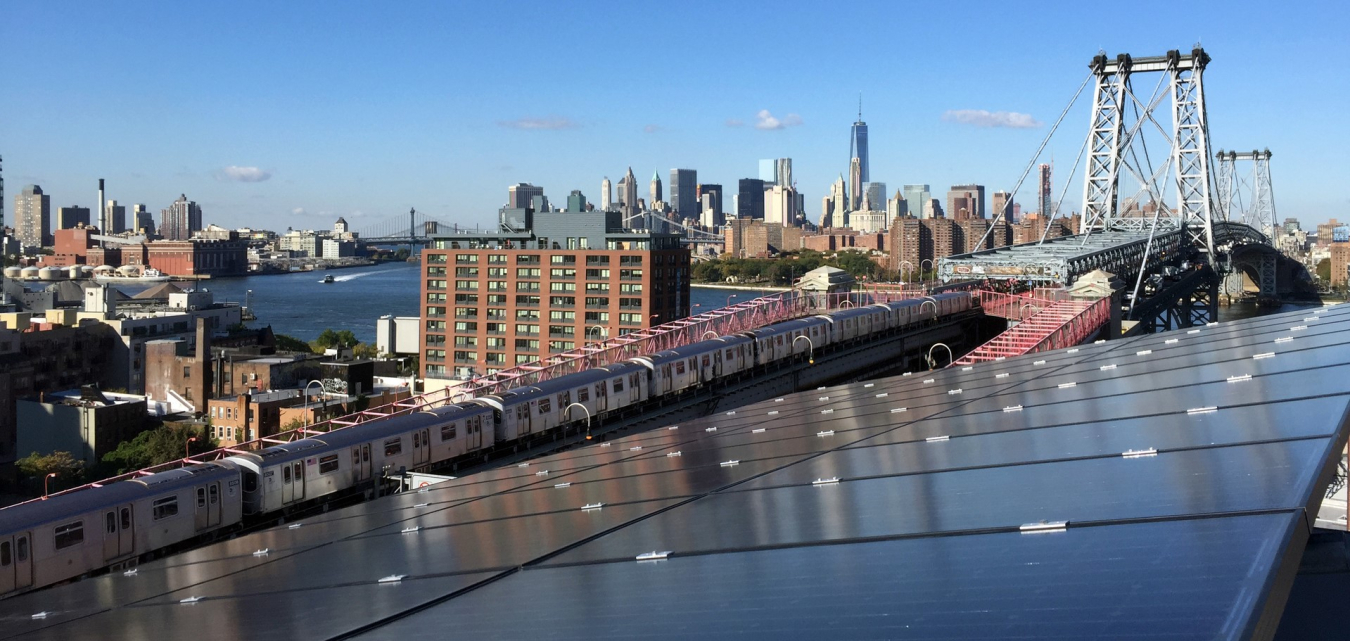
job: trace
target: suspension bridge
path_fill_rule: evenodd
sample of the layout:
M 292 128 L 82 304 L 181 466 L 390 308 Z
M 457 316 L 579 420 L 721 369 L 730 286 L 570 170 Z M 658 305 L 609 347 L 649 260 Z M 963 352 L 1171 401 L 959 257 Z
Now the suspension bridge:
M 368 245 L 407 245 L 424 246 L 430 243 L 433 237 L 462 233 L 469 234 L 479 234 L 489 231 L 480 225 L 469 226 L 440 220 L 419 212 L 414 208 L 405 216 L 391 216 L 375 221 L 363 228 L 356 230 L 360 238 Z M 658 212 L 646 211 L 625 218 L 625 225 L 652 228 L 661 226 L 671 233 L 681 234 L 683 243 L 697 247 L 725 244 L 722 235 L 692 227 Z
M 981 251 L 940 259 L 938 274 L 947 283 L 974 279 L 1018 281 L 1037 286 L 1068 285 L 1092 270 L 1104 270 L 1126 281 L 1124 317 L 1136 332 L 1213 322 L 1220 281 L 1232 274 L 1248 280 L 1260 303 L 1312 295 L 1311 278 L 1303 266 L 1277 252 L 1270 235 L 1276 228 L 1269 151 L 1242 153 L 1220 151 L 1212 155 L 1203 77 L 1211 57 L 1198 46 L 1188 53 L 1175 50 L 1161 56 L 1135 58 L 1125 53 L 1112 59 L 1101 53 L 1092 59 L 1088 76 L 1055 123 L 1011 193 L 1016 193 L 1078 98 L 1090 83 L 1093 97 L 1089 131 L 1064 187 L 1066 191 L 1084 156 L 1083 211 L 1076 235 L 993 249 L 987 234 Z M 1159 79 L 1149 95 L 1136 94 L 1134 80 L 1153 74 Z M 1253 163 L 1250 182 L 1239 179 L 1238 161 Z M 999 211 L 990 226 L 991 233 L 1006 212 Z M 1161 124 L 1166 110 L 1171 111 L 1170 128 Z M 1051 220 L 1061 215 L 1056 207 L 1048 214 Z

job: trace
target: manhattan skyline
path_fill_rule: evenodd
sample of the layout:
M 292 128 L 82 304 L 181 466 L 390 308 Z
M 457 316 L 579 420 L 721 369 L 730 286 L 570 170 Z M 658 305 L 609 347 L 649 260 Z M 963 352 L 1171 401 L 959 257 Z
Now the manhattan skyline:
M 676 8 L 594 3 L 579 8 L 519 2 L 499 7 L 417 4 L 375 8 L 358 4 L 219 7 L 150 3 L 112 7 L 91 4 L 4 6 L 0 66 L 25 99 L 0 103 L 0 147 L 8 195 L 33 182 L 52 195 L 52 207 L 93 205 L 98 177 L 108 179 L 108 198 L 158 211 L 184 193 L 202 207 L 205 221 L 230 226 L 325 228 L 342 215 L 355 227 L 405 213 L 410 206 L 441 220 L 469 225 L 491 223 L 510 184 L 539 185 L 556 205 L 576 188 L 598 203 L 601 177 L 690 167 L 703 182 L 727 185 L 754 175 L 760 158 L 790 158 L 811 219 L 836 176 L 849 170 L 840 159 L 861 90 L 869 129 L 870 178 L 889 187 L 926 182 L 939 194 L 963 182 L 983 184 L 992 192 L 1010 188 L 1084 76 L 1096 50 L 1145 56 L 1190 46 L 1198 39 L 1215 58 L 1205 79 L 1214 148 L 1270 150 L 1278 216 L 1299 218 L 1307 227 L 1350 210 L 1345 191 L 1323 189 L 1345 172 L 1338 151 L 1350 138 L 1335 114 L 1349 92 L 1343 83 L 1318 82 L 1312 59 L 1332 59 L 1350 49 L 1337 30 L 1350 11 L 1329 3 L 1299 5 L 1267 16 L 1258 4 L 1216 4 L 1171 10 L 1176 17 L 1157 28 L 1119 27 L 1105 36 L 1082 11 L 1009 12 L 992 3 L 955 11 L 876 4 L 843 13 L 828 5 L 790 3 L 772 11 L 694 3 Z M 618 43 L 602 35 L 639 22 L 677 27 L 698 16 L 703 47 L 668 49 L 655 34 L 630 34 Z M 1041 160 L 1070 164 L 1085 136 L 1090 99 L 1080 98 Z M 820 40 L 821 33 L 845 33 L 860 12 L 874 25 L 899 24 L 895 39 Z M 1016 194 L 1025 211 L 1035 209 L 1034 178 Z M 1078 209 L 1082 169 L 1068 189 L 1063 207 Z M 524 33 L 510 28 L 520 14 L 549 27 Z M 944 24 L 989 37 L 953 39 Z M 578 32 L 596 35 L 595 43 L 577 48 Z M 1147 4 L 1140 14 L 1161 15 L 1166 4 Z M 1049 32 L 1051 41 L 1027 41 L 1021 34 Z M 184 47 L 173 34 L 192 34 L 193 47 Z

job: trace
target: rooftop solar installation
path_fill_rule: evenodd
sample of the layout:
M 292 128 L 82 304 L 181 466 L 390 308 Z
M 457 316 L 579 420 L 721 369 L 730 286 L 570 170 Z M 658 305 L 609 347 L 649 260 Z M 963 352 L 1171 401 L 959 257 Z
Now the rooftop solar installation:
M 134 573 L 117 572 L 0 601 L 0 638 L 379 639 L 713 637 L 971 639 L 1038 638 L 1267 638 L 1274 632 L 1316 512 L 1345 440 L 1350 392 L 1350 305 L 1245 320 L 797 393 L 345 508 L 140 565 Z

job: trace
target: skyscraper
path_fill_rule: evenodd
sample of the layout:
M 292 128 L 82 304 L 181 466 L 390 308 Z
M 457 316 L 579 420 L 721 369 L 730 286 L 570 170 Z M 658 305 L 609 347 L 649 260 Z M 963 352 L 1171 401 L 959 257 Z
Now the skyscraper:
M 850 145 L 850 160 L 858 159 L 860 168 L 860 183 L 870 182 L 868 154 L 868 131 L 867 124 L 862 120 L 861 111 L 861 96 L 859 102 L 858 120 L 852 125 Z M 855 191 L 855 198 L 859 197 Z
M 776 170 L 777 184 L 784 187 L 795 187 L 793 180 L 792 163 L 792 158 L 781 158 L 776 160 Z
M 51 214 L 50 195 L 45 195 L 39 185 L 31 184 L 26 186 L 15 197 L 13 225 L 16 237 L 23 247 L 39 247 L 51 244 Z
M 585 211 L 586 203 L 585 195 L 579 190 L 572 190 L 568 197 L 567 206 L 568 213 L 577 213 Z
M 104 234 L 119 234 L 126 231 L 126 215 L 125 206 L 119 205 L 116 200 L 107 200 L 103 205 L 103 216 L 102 214 L 103 226 L 102 230 Z
M 628 219 L 635 216 L 639 213 L 636 180 L 630 166 L 626 172 L 625 176 L 620 181 L 618 187 L 618 199 L 620 210 L 624 216 L 625 223 L 628 223 Z
M 908 184 L 903 186 L 904 197 L 908 205 L 911 214 L 918 218 L 925 218 L 929 216 L 927 205 L 931 199 L 930 186 L 926 184 L 918 184 L 910 185 Z
M 1038 199 L 1041 216 L 1047 218 L 1053 214 L 1051 199 L 1051 179 L 1052 169 L 1050 164 L 1039 164 Z
M 659 177 L 659 171 L 654 171 L 654 173 L 650 185 L 650 197 L 649 202 L 654 210 L 655 204 L 662 201 L 662 183 Z
M 90 226 L 90 212 L 89 208 L 74 206 L 69 207 L 61 207 L 57 209 L 54 227 L 55 230 L 73 229 L 81 225 Z
M 947 206 L 947 216 L 954 219 L 975 218 L 985 218 L 985 189 L 984 185 L 966 184 L 964 185 L 954 185 L 948 193 Z
M 850 209 L 856 209 L 860 207 L 862 196 L 864 180 L 861 173 L 861 160 L 855 156 L 850 162 L 849 177 Z
M 765 200 L 765 223 L 777 223 L 787 226 L 797 226 L 797 217 L 799 198 L 794 188 L 775 185 L 766 189 L 764 196 Z
M 610 211 L 612 207 L 613 199 L 612 182 L 606 177 L 602 180 L 601 191 L 601 204 L 600 209 L 603 211 Z
M 1009 224 L 1013 223 L 1012 197 L 1010 193 L 1005 191 L 997 191 L 992 196 L 992 217 L 997 217 L 1001 213 L 1003 217 L 1003 221 Z
M 738 194 L 736 200 L 736 217 L 746 219 L 764 219 L 765 212 L 764 207 L 764 196 L 766 185 L 765 180 L 748 178 L 738 180 Z
M 162 210 L 161 215 L 160 233 L 164 240 L 189 240 L 193 233 L 202 229 L 202 213 L 200 208 L 195 202 L 187 200 L 185 195 L 182 195 L 168 208 Z
M 845 180 L 841 174 L 838 179 L 832 184 L 829 197 L 831 214 L 830 222 L 832 227 L 846 227 L 848 222 L 848 213 L 851 209 Z
M 870 198 L 873 209 L 880 210 L 884 209 L 886 202 L 886 184 L 882 182 L 864 182 L 862 188 L 863 196 Z
M 704 225 L 719 226 L 725 224 L 723 204 L 723 187 L 718 184 L 700 184 L 697 188 L 697 196 L 700 200 L 703 220 L 713 220 L 711 224 L 705 222 Z M 710 219 L 707 211 L 710 207 L 712 211 Z M 706 199 L 705 196 L 711 196 L 711 200 Z
M 761 159 L 759 162 L 759 172 L 758 179 L 768 185 L 777 184 L 777 159 Z
M 508 188 L 508 197 L 507 208 L 530 208 L 535 195 L 542 196 L 544 192 L 542 187 L 535 186 L 527 183 L 519 183 Z
M 146 209 L 145 205 L 137 203 L 132 206 L 133 227 L 132 231 L 138 233 L 143 233 L 148 236 L 155 236 L 156 228 L 154 222 L 153 215 Z
M 697 219 L 699 214 L 699 202 L 696 194 L 697 178 L 697 170 L 687 169 L 670 169 L 670 203 L 672 212 L 679 218 L 692 218 Z

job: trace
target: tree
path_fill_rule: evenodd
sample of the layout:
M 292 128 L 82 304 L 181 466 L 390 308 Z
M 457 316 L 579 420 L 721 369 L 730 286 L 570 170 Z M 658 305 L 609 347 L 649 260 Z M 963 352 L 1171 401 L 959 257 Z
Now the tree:
M 312 343 L 316 352 L 327 349 L 340 347 L 347 348 L 354 347 L 359 342 L 350 330 L 345 330 L 335 331 L 331 329 L 325 329 Z
M 274 334 L 276 348 L 281 351 L 310 353 L 312 351 L 309 345 L 303 341 L 287 335 L 281 334 Z
M 1315 270 L 1317 277 L 1322 280 L 1329 282 L 1331 279 L 1331 262 L 1329 258 L 1327 259 L 1323 259 L 1317 263 Z
M 117 449 L 104 455 L 103 462 L 116 468 L 117 473 L 124 473 L 183 458 L 189 450 L 194 454 L 204 453 L 217 447 L 216 442 L 208 437 L 206 427 L 190 423 L 166 423 L 160 427 L 142 432 L 133 439 L 120 443 Z M 196 441 L 188 441 L 195 437 Z
M 363 343 L 357 343 L 353 348 L 353 353 L 356 358 L 374 358 L 378 356 L 378 348 L 374 345 Z
M 54 486 L 69 487 L 76 485 L 84 476 L 85 468 L 83 461 L 75 458 L 69 451 L 57 451 L 50 454 L 44 455 L 34 452 L 16 461 L 15 465 L 20 474 L 33 479 L 40 480 L 50 473 L 56 473 L 57 477 L 53 480 Z

